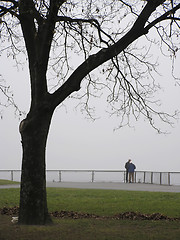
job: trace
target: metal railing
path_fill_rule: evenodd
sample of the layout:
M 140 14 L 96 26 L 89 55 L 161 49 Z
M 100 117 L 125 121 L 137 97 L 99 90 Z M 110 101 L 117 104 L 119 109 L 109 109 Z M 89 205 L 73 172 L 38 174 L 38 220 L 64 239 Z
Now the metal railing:
M 125 182 L 125 176 L 126 174 L 124 170 L 46 170 L 46 177 L 47 181 L 64 182 Z M 141 171 L 136 171 L 135 174 L 135 182 L 138 183 L 161 184 L 159 185 L 180 185 L 180 172 L 163 172 Z M 15 181 L 20 181 L 21 177 L 21 170 L 0 170 L 0 179 L 5 179 Z

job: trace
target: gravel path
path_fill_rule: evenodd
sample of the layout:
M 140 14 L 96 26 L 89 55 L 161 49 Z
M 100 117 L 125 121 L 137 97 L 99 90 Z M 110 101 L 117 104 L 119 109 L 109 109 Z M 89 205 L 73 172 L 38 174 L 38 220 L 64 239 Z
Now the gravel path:
M 138 183 L 134 183 L 128 184 L 130 183 L 104 182 L 93 182 L 95 183 L 87 182 L 47 182 L 47 187 L 51 187 L 70 188 L 91 189 L 104 189 L 121 190 L 138 191 L 142 191 L 161 192 L 180 192 L 180 186 L 178 185 L 166 186 L 166 185 L 146 184 Z M 0 185 L 0 189 L 11 188 L 18 188 L 21 186 L 19 185 Z

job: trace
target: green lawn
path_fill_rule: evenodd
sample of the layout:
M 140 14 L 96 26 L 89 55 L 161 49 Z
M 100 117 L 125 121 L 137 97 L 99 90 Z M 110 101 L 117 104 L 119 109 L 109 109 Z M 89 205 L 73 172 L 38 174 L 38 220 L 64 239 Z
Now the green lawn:
M 3 240 L 179 240 L 180 232 L 180 222 L 153 221 L 139 221 L 117 220 L 106 220 L 84 219 L 66 219 L 54 220 L 54 224 L 51 226 L 21 226 L 14 224 L 10 223 L 10 217 L 6 216 L 0 216 L 0 239 Z
M 50 226 L 21 226 L 11 223 L 11 216 L 0 215 L 0 240 L 28 240 L 32 239 L 45 240 L 79 240 L 81 239 L 86 240 L 90 239 L 95 240 L 116 240 L 120 239 L 143 240 L 168 240 L 166 239 L 173 240 L 179 239 L 180 233 L 180 221 L 168 221 L 162 220 L 160 221 L 134 220 L 90 219 L 57 219 L 53 218 L 54 224 Z M 93 213 L 102 216 L 111 216 L 123 212 L 131 211 L 145 213 L 160 213 L 172 217 L 180 217 L 180 193 L 137 192 L 133 191 L 105 190 L 65 189 L 57 188 L 48 188 L 47 191 L 49 212 L 62 210 L 89 213 Z M 3 206 L 12 207 L 18 205 L 19 201 L 19 189 L 0 189 L 0 208 L 5 207 Z
M 149 192 L 124 191 L 114 190 L 78 189 L 71 189 L 51 188 L 47 188 L 48 205 L 49 211 L 62 211 L 60 210 L 83 212 L 88 213 L 92 213 L 103 216 L 110 216 L 122 212 L 132 211 L 136 212 L 147 213 L 154 213 L 158 212 L 162 214 L 166 215 L 170 217 L 180 217 L 180 193 Z M 0 189 L 0 208 L 7 206 L 12 207 L 19 204 L 19 189 Z
M 0 185 L 4 185 L 15 184 L 19 184 L 19 182 L 13 181 L 8 180 L 0 179 Z
M 115 190 L 99 190 L 93 189 L 89 190 L 81 189 L 69 189 L 49 188 L 47 192 L 48 196 L 48 205 L 50 211 L 63 210 L 71 210 L 80 212 L 84 212 L 93 213 L 99 215 L 105 215 L 109 216 L 121 212 L 132 211 L 144 213 L 151 213 L 158 212 L 171 217 L 180 217 L 180 193 L 174 193 L 152 192 L 123 191 Z

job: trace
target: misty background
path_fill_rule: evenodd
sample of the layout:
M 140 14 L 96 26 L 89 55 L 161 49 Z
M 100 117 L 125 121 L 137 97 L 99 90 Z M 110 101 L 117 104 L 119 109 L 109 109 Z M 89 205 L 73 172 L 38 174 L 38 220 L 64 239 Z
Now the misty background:
M 70 98 L 66 100 L 63 107 L 56 109 L 52 121 L 47 144 L 46 165 L 46 169 L 93 169 L 124 170 L 124 164 L 130 158 L 136 166 L 138 171 L 180 171 L 180 165 L 179 161 L 180 155 L 179 137 L 180 133 L 180 122 L 174 119 L 174 126 L 171 127 L 160 122 L 158 126 L 170 133 L 167 134 L 158 134 L 142 117 L 138 122 L 132 121 L 132 127 L 124 127 L 114 131 L 118 126 L 119 120 L 116 116 L 111 117 L 106 113 L 106 109 L 107 104 L 104 99 L 98 98 L 94 101 L 96 112 L 97 120 L 93 121 L 87 118 L 87 116 L 75 108 L 78 102 Z M 21 169 L 21 163 L 22 155 L 20 134 L 18 130 L 20 121 L 25 117 L 17 117 L 14 112 L 14 108 L 10 106 L 7 108 L 1 108 L 3 114 L 0 123 L 0 146 L 1 150 L 0 159 L 0 169 Z M 30 102 L 30 90 L 28 70 L 26 65 L 22 68 L 17 69 L 14 62 L 11 59 L 4 56 L 0 66 L 0 72 L 13 92 L 13 98 L 20 109 L 28 113 Z M 173 113 L 176 109 L 180 110 L 180 88 L 171 75 L 171 64 L 166 57 L 160 63 L 159 70 L 161 74 L 157 80 L 160 82 L 162 88 L 159 92 L 155 94 L 156 98 L 161 100 L 162 104 L 158 109 Z M 176 60 L 176 76 L 180 76 L 180 53 Z

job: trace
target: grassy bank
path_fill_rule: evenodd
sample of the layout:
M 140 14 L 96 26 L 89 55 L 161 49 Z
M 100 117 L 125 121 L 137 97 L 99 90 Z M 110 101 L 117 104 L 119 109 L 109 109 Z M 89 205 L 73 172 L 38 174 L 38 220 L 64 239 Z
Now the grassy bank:
M 132 211 L 146 213 L 150 213 L 159 212 L 166 215 L 173 217 L 180 217 L 180 193 L 141 192 L 133 191 L 104 190 L 100 190 L 70 189 L 59 189 L 49 188 L 47 194 L 48 192 L 48 200 L 49 210 L 52 211 L 58 210 L 59 208 L 63 210 L 69 210 L 85 212 L 108 216 L 113 215 L 120 212 Z
M 164 240 L 168 239 L 174 240 L 179 239 L 180 233 L 180 221 L 155 221 L 123 220 L 101 219 L 57 219 L 53 218 L 54 222 L 53 226 L 21 226 L 11 223 L 11 216 L 0 215 L 0 240 L 27 240 L 31 239 L 46 240 L 72 240 L 81 239 L 106 240 L 130 239 L 137 240 L 135 239 L 149 240 L 153 239 Z M 63 210 L 87 213 L 91 213 L 102 216 L 111 216 L 123 212 L 131 211 L 144 213 L 145 214 L 158 212 L 171 217 L 180 217 L 180 193 L 139 192 L 131 191 L 107 190 L 65 189 L 53 188 L 47 189 L 49 212 Z M 5 207 L 12 207 L 19 204 L 19 189 L 0 189 L 0 208 Z
M 153 221 L 146 221 L 110 220 L 76 219 L 66 219 L 54 220 L 54 225 L 50 226 L 21 226 L 10 223 L 10 220 L 8 216 L 0 216 L 0 239 L 3 240 L 69 240 L 179 240 L 180 232 L 180 226 L 179 222 Z
M 8 180 L 0 179 L 0 185 L 8 185 L 15 184 L 19 184 L 19 182 L 13 181 Z
M 49 211 L 62 211 L 60 210 L 83 212 L 91 213 L 103 216 L 110 216 L 121 212 L 125 212 L 130 211 L 139 212 L 147 214 L 158 212 L 162 214 L 166 215 L 170 217 L 180 217 L 180 193 L 149 192 L 124 191 L 114 190 L 99 190 L 93 189 L 89 190 L 83 189 L 71 189 L 51 188 L 47 188 L 48 205 Z M 19 189 L 0 189 L 0 208 L 5 206 L 12 207 L 19 204 Z

